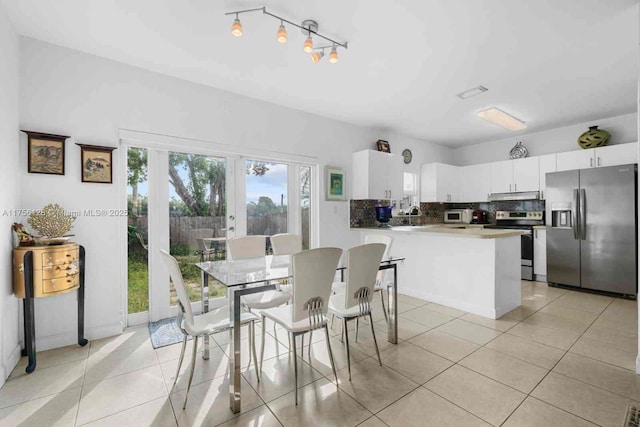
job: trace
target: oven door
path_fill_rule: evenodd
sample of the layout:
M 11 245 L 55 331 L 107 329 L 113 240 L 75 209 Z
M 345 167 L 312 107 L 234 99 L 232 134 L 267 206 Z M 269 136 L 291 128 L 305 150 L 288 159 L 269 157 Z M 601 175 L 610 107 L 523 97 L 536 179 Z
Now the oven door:
M 533 255 L 534 247 L 533 234 L 533 230 L 530 229 L 526 230 L 521 230 L 524 232 L 521 236 L 521 261 L 522 279 L 529 280 L 533 280 Z

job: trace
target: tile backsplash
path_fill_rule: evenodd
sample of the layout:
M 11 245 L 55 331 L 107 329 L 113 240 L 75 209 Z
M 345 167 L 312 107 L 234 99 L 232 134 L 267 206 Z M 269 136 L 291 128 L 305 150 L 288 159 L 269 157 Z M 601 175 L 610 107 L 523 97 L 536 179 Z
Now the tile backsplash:
M 524 201 L 509 201 L 466 203 L 420 203 L 420 216 L 414 216 L 394 215 L 390 223 L 392 226 L 413 224 L 414 225 L 436 224 L 443 223 L 445 210 L 454 209 L 481 209 L 487 211 L 491 223 L 495 223 L 495 212 L 503 210 L 518 211 L 545 210 L 545 200 L 526 200 Z M 387 206 L 391 203 L 387 200 L 350 200 L 350 228 L 361 228 L 376 227 L 380 224 L 376 221 L 375 210 L 375 205 Z

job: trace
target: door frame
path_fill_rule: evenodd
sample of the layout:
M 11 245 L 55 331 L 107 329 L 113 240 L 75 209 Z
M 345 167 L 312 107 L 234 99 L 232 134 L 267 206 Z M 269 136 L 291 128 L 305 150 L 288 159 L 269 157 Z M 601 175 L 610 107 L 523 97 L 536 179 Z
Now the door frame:
M 311 166 L 312 182 L 310 219 L 310 247 L 316 247 L 318 239 L 319 185 L 319 166 L 317 158 L 248 147 L 241 148 L 227 144 L 124 129 L 119 129 L 120 148 L 119 155 L 120 173 L 126 173 L 128 165 L 126 152 L 129 147 L 148 148 L 148 181 L 155 180 L 149 187 L 148 209 L 160 212 L 168 212 L 169 197 L 152 197 L 151 192 L 157 195 L 168 194 L 168 182 L 165 178 L 168 173 L 168 153 L 172 151 L 226 158 L 227 195 L 232 193 L 233 197 L 227 197 L 227 221 L 232 214 L 235 219 L 235 230 L 227 231 L 227 237 L 246 234 L 246 209 L 240 209 L 241 199 L 246 199 L 245 174 L 235 172 L 243 169 L 246 158 L 286 164 L 296 173 L 288 173 L 288 190 L 289 204 L 296 203 L 296 212 L 299 204 L 299 167 L 291 168 L 291 166 Z M 121 323 L 123 328 L 145 324 L 149 322 L 177 315 L 177 306 L 171 307 L 168 303 L 169 293 L 157 290 L 169 288 L 169 276 L 160 258 L 159 249 L 169 250 L 169 229 L 168 216 L 149 216 L 149 228 L 160 230 L 156 238 L 149 237 L 149 311 L 128 315 L 128 299 L 127 216 L 121 218 L 119 235 L 121 252 L 120 256 L 121 302 Z M 120 209 L 127 210 L 128 181 L 123 179 L 120 186 Z M 288 214 L 288 230 L 300 230 L 300 221 L 293 219 Z M 199 310 L 201 302 L 192 303 L 193 310 Z M 150 285 L 160 281 L 165 282 L 161 287 Z

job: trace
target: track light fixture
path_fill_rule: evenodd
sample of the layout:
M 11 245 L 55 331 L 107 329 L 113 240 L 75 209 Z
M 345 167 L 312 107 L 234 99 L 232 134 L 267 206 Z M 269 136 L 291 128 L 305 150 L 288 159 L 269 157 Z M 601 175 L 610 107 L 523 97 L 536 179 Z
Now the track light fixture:
M 241 37 L 242 35 L 242 25 L 238 17 L 238 15 L 236 12 L 236 17 L 232 25 L 231 30 L 232 35 L 236 37 Z
M 303 47 L 304 52 L 310 54 L 312 62 L 316 63 L 320 61 L 324 55 L 324 49 L 332 48 L 329 57 L 329 63 L 338 63 L 338 57 L 337 48 L 348 48 L 348 42 L 342 43 L 332 39 L 318 32 L 319 27 L 317 22 L 313 20 L 304 20 L 300 25 L 268 11 L 265 7 L 234 11 L 225 13 L 225 15 L 236 15 L 232 24 L 231 31 L 232 35 L 236 37 L 241 37 L 243 32 L 242 24 L 239 19 L 240 14 L 259 11 L 263 11 L 263 15 L 267 15 L 280 21 L 280 25 L 277 31 L 276 40 L 281 43 L 286 43 L 288 39 L 288 35 L 284 25 L 285 22 L 290 25 L 299 28 L 306 37 Z M 314 47 L 313 36 L 323 39 L 332 45 Z

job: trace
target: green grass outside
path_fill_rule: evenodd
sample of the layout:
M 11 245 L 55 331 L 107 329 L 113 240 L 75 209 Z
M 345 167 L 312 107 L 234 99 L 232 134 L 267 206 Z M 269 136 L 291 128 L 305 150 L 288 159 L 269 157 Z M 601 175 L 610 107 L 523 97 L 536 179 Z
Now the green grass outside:
M 130 254 L 128 261 L 128 313 L 135 313 L 149 311 L 148 280 L 148 266 L 145 257 L 138 256 L 135 254 Z M 183 251 L 177 250 L 183 255 L 174 255 L 179 264 L 190 300 L 193 302 L 201 301 L 201 294 L 200 285 L 201 278 L 200 271 L 194 264 L 199 261 L 199 256 L 190 254 Z M 209 297 L 217 297 L 226 295 L 226 289 L 210 277 L 209 285 Z M 176 293 L 172 282 L 170 288 L 170 305 L 176 305 L 178 301 Z

